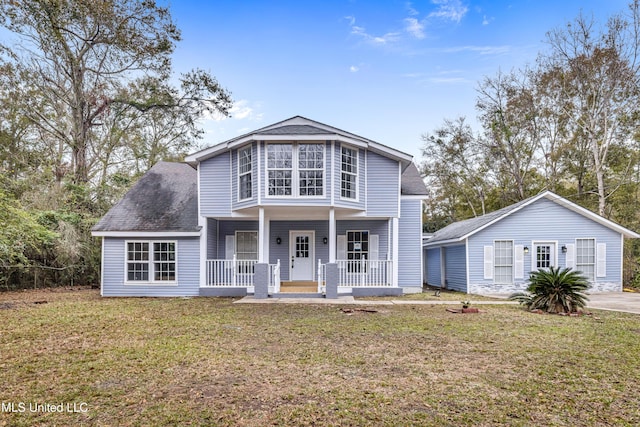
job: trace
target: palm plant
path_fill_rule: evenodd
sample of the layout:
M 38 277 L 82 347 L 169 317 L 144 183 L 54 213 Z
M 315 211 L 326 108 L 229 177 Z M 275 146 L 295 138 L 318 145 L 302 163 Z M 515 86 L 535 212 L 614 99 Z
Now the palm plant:
M 585 307 L 588 298 L 583 292 L 587 290 L 590 286 L 586 277 L 582 276 L 580 273 L 569 268 L 550 267 L 549 269 L 543 269 L 530 273 L 530 278 L 527 293 L 516 293 L 511 295 L 508 299 L 517 301 L 531 310 L 542 310 L 551 313 L 568 313 L 575 312 L 579 309 Z

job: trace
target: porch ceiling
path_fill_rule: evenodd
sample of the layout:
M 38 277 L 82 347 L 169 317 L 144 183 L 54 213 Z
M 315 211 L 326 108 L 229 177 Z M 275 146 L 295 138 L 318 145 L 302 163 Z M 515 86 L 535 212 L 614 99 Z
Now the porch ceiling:
M 330 206 L 264 206 L 264 211 L 265 217 L 274 220 L 329 220 Z M 351 209 L 338 207 L 334 207 L 336 220 L 353 219 L 361 219 L 366 217 L 368 219 L 388 219 L 386 218 L 379 218 L 367 217 L 364 211 L 357 209 Z M 232 217 L 228 218 L 216 218 L 220 220 L 257 220 L 259 217 L 259 207 L 255 206 L 235 211 Z

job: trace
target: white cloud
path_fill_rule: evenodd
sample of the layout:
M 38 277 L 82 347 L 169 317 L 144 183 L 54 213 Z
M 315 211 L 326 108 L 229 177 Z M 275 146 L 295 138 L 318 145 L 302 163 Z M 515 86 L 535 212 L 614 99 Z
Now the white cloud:
M 409 15 L 414 16 L 419 15 L 419 13 L 413 6 L 411 2 L 407 2 L 406 5 L 407 10 Z
M 485 15 L 483 15 L 482 25 L 484 26 L 489 25 L 489 24 L 492 19 L 491 20 Z
M 425 34 L 424 30 L 425 26 L 424 22 L 420 22 L 415 18 L 405 18 L 404 23 L 405 21 L 405 30 L 414 37 L 418 39 L 422 39 L 425 38 Z
M 351 67 L 350 65 L 349 71 L 353 73 L 355 73 L 359 71 L 359 67 L 358 66 L 352 65 Z
M 351 33 L 360 37 L 365 41 L 371 44 L 376 45 L 385 45 L 399 40 L 399 32 L 389 32 L 381 36 L 375 36 L 368 33 L 364 27 L 359 26 L 355 25 L 356 19 L 352 16 L 348 16 L 344 19 L 348 19 L 350 24 L 351 29 Z
M 256 109 L 260 108 L 260 103 L 251 103 L 247 100 L 239 100 L 233 103 L 233 107 L 229 110 L 230 116 L 228 117 L 218 112 L 209 113 L 207 112 L 204 113 L 202 119 L 206 121 L 211 121 L 220 122 L 228 119 L 237 120 L 261 121 L 263 117 L 263 113 L 258 113 Z
M 440 18 L 453 21 L 459 23 L 468 11 L 468 7 L 462 4 L 461 0 L 432 0 L 432 3 L 438 6 L 436 10 L 427 16 L 432 17 Z

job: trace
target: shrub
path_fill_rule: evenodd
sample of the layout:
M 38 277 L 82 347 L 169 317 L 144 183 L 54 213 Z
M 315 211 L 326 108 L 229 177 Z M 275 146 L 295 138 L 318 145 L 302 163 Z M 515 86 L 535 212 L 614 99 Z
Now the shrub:
M 587 278 L 569 268 L 550 267 L 550 269 L 540 270 L 530 273 L 529 284 L 527 289 L 527 293 L 515 293 L 508 298 L 517 301 L 531 310 L 542 310 L 551 313 L 568 313 L 575 312 L 579 309 L 585 306 L 588 299 L 584 292 L 590 287 Z

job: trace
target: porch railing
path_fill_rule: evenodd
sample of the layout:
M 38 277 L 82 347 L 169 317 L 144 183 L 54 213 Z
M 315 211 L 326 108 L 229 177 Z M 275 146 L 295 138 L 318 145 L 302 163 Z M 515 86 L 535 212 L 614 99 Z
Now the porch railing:
M 351 287 L 393 287 L 392 261 L 388 260 L 370 260 L 362 259 L 360 260 L 337 260 L 338 270 L 338 286 Z
M 280 293 L 280 260 L 278 259 L 276 264 L 269 264 L 269 291 L 273 293 Z
M 235 257 L 230 260 L 224 259 L 206 260 L 206 270 L 206 286 L 215 287 L 249 287 L 254 286 L 254 265 L 258 262 L 255 260 L 237 260 Z
M 326 288 L 325 289 L 326 283 L 325 285 L 326 277 L 326 271 L 325 264 L 322 264 L 321 259 L 318 259 L 318 268 L 317 275 L 318 289 L 318 293 L 320 293 L 324 292 Z

